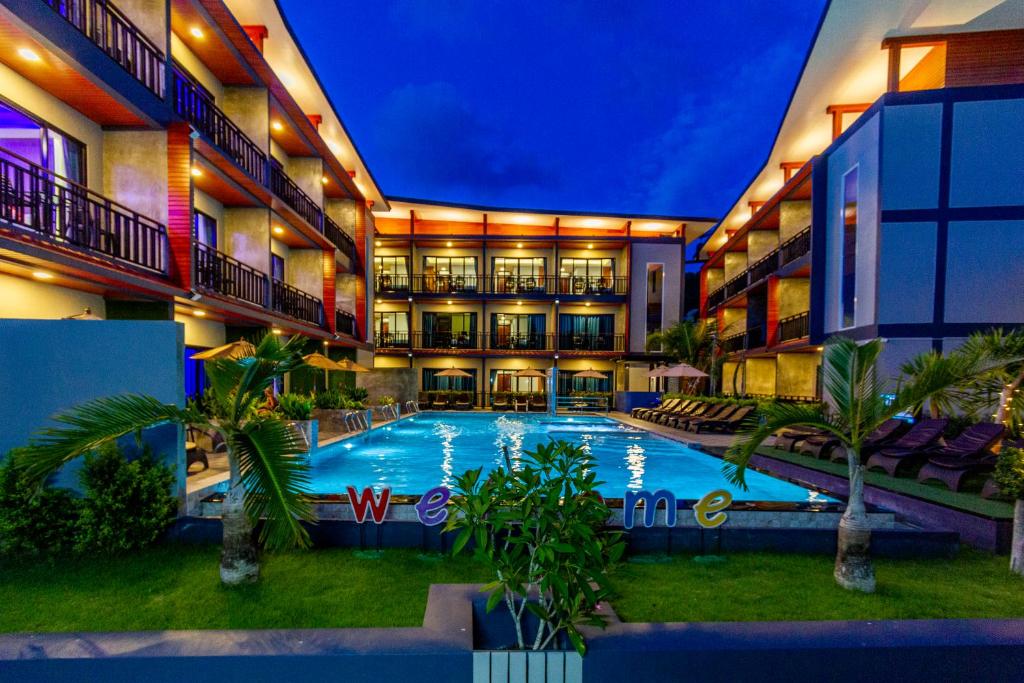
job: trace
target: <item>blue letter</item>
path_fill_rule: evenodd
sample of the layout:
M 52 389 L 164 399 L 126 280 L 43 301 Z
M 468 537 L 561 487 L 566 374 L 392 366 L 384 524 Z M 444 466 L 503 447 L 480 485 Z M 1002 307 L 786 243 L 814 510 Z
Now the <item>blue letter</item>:
M 428 490 L 414 506 L 420 522 L 427 526 L 434 526 L 445 522 L 448 516 L 446 505 L 450 497 L 450 490 L 442 485 Z
M 624 529 L 632 529 L 636 504 L 641 500 L 644 502 L 644 516 L 643 523 L 646 528 L 654 527 L 657 502 L 664 499 L 666 503 L 666 526 L 674 526 L 676 522 L 676 500 L 673 494 L 666 490 L 662 489 L 652 493 L 643 490 L 638 492 L 627 491 L 624 497 L 623 511 L 624 517 Z

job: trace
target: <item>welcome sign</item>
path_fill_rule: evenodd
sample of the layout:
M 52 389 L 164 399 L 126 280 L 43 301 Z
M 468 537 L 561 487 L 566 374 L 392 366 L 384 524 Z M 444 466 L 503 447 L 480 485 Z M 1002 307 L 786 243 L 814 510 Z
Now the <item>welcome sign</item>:
M 644 511 L 642 519 L 643 527 L 654 527 L 658 502 L 665 501 L 665 526 L 675 526 L 677 522 L 677 499 L 669 490 L 661 489 L 654 492 L 644 491 L 627 491 L 623 497 L 624 529 L 633 529 L 636 506 L 642 502 Z M 366 522 L 368 512 L 373 523 L 380 524 L 384 521 L 391 502 L 391 487 L 385 487 L 377 495 L 370 486 L 357 493 L 356 487 L 349 485 L 346 489 L 356 523 Z M 706 494 L 693 505 L 693 514 L 697 524 L 703 528 L 717 528 L 727 521 L 726 509 L 732 502 L 732 494 L 722 488 Z M 451 490 L 444 485 L 428 489 L 414 506 L 419 522 L 427 526 L 436 526 L 445 522 L 449 515 L 447 504 L 451 497 Z

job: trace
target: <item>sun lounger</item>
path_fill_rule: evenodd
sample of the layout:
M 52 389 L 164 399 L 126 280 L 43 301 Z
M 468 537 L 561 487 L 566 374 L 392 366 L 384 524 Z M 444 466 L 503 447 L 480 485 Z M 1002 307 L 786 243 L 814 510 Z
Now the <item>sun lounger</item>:
M 647 419 L 651 413 L 667 410 L 674 410 L 685 402 L 682 399 L 674 398 L 676 399 L 670 399 L 664 402 L 659 406 L 648 408 L 639 408 L 632 411 L 631 415 L 639 419 Z M 689 403 L 691 401 L 687 401 L 684 403 Z
M 460 394 L 455 401 L 454 408 L 457 410 L 472 410 L 472 399 L 470 394 Z
M 951 491 L 958 491 L 963 480 L 969 475 L 985 472 L 994 468 L 996 457 L 990 450 L 1004 435 L 1005 429 L 1003 425 L 992 423 L 978 423 L 969 427 L 957 437 L 951 440 L 943 447 L 938 447 L 928 450 L 928 460 L 917 475 L 918 482 L 933 479 L 944 482 Z
M 910 426 L 907 422 L 897 419 L 891 419 L 885 421 L 882 425 L 866 438 L 862 446 L 861 455 L 863 459 L 883 446 L 892 442 Z M 812 436 L 804 440 L 799 450 L 800 454 L 809 455 L 816 458 L 829 457 L 830 453 L 842 442 L 833 435 Z M 835 461 L 846 460 L 845 451 L 840 449 L 836 454 Z
M 437 410 L 442 410 L 447 409 L 448 405 L 448 398 L 440 394 L 436 394 L 434 398 L 431 403 L 431 408 Z
M 516 396 L 514 399 L 514 408 L 516 412 L 521 411 L 519 410 L 528 411 L 529 409 L 529 400 L 527 396 Z
M 896 476 L 899 469 L 910 467 L 927 457 L 925 450 L 940 438 L 948 423 L 946 419 L 926 419 L 917 423 L 905 434 L 890 445 L 871 455 L 867 462 L 867 469 L 878 467 L 885 471 L 891 476 Z
M 546 410 L 547 405 L 546 398 L 540 394 L 535 396 L 531 396 L 529 400 L 529 406 L 530 410 L 537 411 L 542 411 Z
M 737 406 L 739 408 L 726 417 L 692 421 L 687 424 L 687 430 L 697 433 L 704 431 L 727 432 L 735 432 L 755 409 L 754 406 Z
M 655 422 L 659 421 L 665 416 L 679 414 L 689 409 L 690 403 L 685 401 L 680 402 L 661 408 L 649 411 L 643 418 L 648 421 Z
M 691 413 L 676 416 L 672 419 L 666 420 L 664 424 L 675 427 L 677 429 L 685 429 L 690 422 L 695 420 L 712 419 L 723 417 L 735 407 L 722 403 L 716 404 L 706 404 L 697 410 Z
M 700 416 L 710 417 L 717 407 L 724 404 L 715 404 L 703 402 L 695 402 L 683 410 L 677 411 L 665 417 L 661 424 L 676 428 L 681 428 L 687 420 Z
M 711 404 L 705 404 L 697 401 L 693 404 L 678 406 L 675 410 L 649 415 L 648 420 L 655 423 L 667 425 L 673 420 L 684 416 L 697 414 L 697 412 L 706 410 Z
M 813 436 L 830 436 L 831 434 L 822 430 L 808 427 L 797 427 L 784 430 L 777 434 L 772 447 L 791 452 L 795 452 L 798 446 L 807 439 Z

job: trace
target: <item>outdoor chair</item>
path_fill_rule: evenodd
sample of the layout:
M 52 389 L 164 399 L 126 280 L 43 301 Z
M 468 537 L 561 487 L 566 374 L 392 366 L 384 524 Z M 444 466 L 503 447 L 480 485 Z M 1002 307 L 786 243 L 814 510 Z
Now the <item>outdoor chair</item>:
M 530 410 L 542 412 L 546 410 L 547 404 L 545 395 L 535 395 L 530 397 L 529 404 Z
M 969 475 L 983 473 L 994 468 L 996 457 L 990 450 L 1003 437 L 1005 430 L 1004 425 L 993 423 L 977 423 L 968 428 L 956 438 L 951 440 L 943 447 L 938 447 L 928 450 L 928 460 L 918 474 L 917 480 L 921 482 L 931 479 L 941 481 L 953 492 L 959 491 L 962 482 Z
M 529 410 L 529 398 L 526 396 L 516 396 L 514 399 L 514 408 L 517 413 L 521 408 L 524 412 Z
M 905 434 L 890 445 L 871 455 L 866 464 L 867 469 L 879 467 L 890 475 L 895 477 L 901 468 L 910 467 L 926 458 L 926 449 L 941 437 L 948 423 L 947 419 L 926 419 L 917 423 Z
M 691 427 L 702 422 L 719 419 L 726 419 L 732 415 L 738 408 L 738 406 L 726 404 L 713 404 L 711 408 L 700 415 L 688 416 L 684 418 L 680 418 L 675 421 L 676 428 L 691 431 Z
M 660 423 L 669 426 L 682 429 L 688 420 L 698 417 L 710 417 L 717 412 L 725 404 L 719 404 L 703 402 L 694 402 L 693 404 L 660 419 Z
M 698 420 L 687 424 L 687 430 L 697 433 L 704 431 L 712 431 L 726 433 L 732 433 L 736 431 L 754 410 L 754 406 L 741 406 L 727 417 L 714 419 Z
M 861 454 L 862 460 L 885 445 L 892 442 L 908 428 L 909 424 L 902 420 L 893 418 L 886 421 L 877 429 L 866 437 L 862 446 Z M 834 451 L 835 455 L 829 459 L 837 462 L 846 460 L 845 452 L 841 449 L 835 450 L 841 443 L 839 439 L 833 435 L 823 435 L 806 438 L 799 450 L 801 454 L 808 455 L 816 458 L 829 457 Z
M 655 412 L 667 410 L 673 410 L 683 403 L 683 400 L 678 398 L 673 398 L 664 402 L 659 406 L 644 408 L 637 408 L 632 411 L 632 416 L 641 419 L 647 419 L 647 416 Z
M 701 412 L 711 405 L 696 401 L 680 403 L 673 408 L 648 414 L 647 418 L 649 421 L 661 424 L 667 424 L 674 418 L 699 414 Z
M 186 431 L 187 435 L 187 440 L 192 445 L 186 448 L 186 472 L 190 468 L 192 464 L 199 463 L 203 464 L 203 471 L 209 469 L 209 462 L 207 452 L 198 442 L 199 431 L 192 427 L 188 427 Z
M 448 398 L 444 395 L 439 393 L 434 396 L 430 404 L 432 409 L 438 410 L 442 410 L 447 409 L 448 405 Z
M 787 429 L 776 434 L 773 447 L 782 450 L 790 452 L 795 452 L 798 445 L 802 444 L 806 439 L 815 436 L 830 436 L 832 433 L 808 427 L 798 427 Z
M 457 410 L 472 410 L 472 400 L 470 394 L 461 394 L 455 399 L 454 408 Z
M 508 410 L 510 406 L 507 395 L 503 395 L 501 396 L 496 396 L 492 398 L 492 410 Z

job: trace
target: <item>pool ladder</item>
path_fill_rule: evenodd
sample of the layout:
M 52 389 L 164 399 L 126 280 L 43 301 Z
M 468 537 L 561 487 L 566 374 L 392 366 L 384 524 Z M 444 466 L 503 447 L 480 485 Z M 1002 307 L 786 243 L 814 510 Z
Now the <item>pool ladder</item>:
M 359 431 L 369 429 L 369 422 L 364 411 L 352 411 L 344 415 L 343 420 L 347 430 L 350 432 Z

